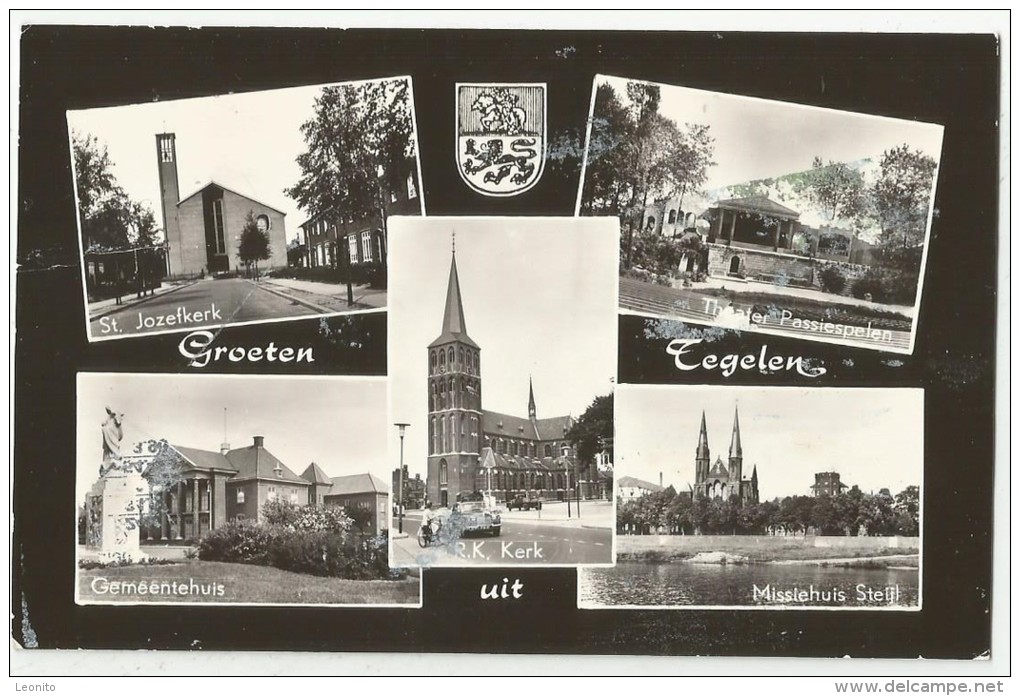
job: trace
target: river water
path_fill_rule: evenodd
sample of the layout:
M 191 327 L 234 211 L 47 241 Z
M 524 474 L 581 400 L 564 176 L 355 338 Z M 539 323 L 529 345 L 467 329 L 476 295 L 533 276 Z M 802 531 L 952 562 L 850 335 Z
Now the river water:
M 582 570 L 579 574 L 579 605 L 584 606 L 734 606 L 890 607 L 915 608 L 919 606 L 919 569 L 874 569 L 762 564 L 738 565 L 696 564 L 681 562 L 659 564 L 636 562 L 618 562 L 614 568 Z

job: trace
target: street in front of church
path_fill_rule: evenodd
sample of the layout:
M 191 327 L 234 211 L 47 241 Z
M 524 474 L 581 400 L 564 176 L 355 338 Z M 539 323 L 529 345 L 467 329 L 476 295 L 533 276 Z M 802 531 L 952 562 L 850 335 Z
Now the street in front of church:
M 551 565 L 600 564 L 611 558 L 612 544 L 613 504 L 605 500 L 582 501 L 579 515 L 576 501 L 571 501 L 568 518 L 567 503 L 551 501 L 543 504 L 542 510 L 506 511 L 501 512 L 501 531 L 498 537 L 464 536 L 421 548 L 415 535 L 421 524 L 421 511 L 415 510 L 404 514 L 402 535 L 397 531 L 399 520 L 394 516 L 390 563 L 394 566 L 456 566 L 512 564 L 517 565 Z
M 346 286 L 269 277 L 255 281 L 242 278 L 208 279 L 191 282 L 139 301 L 126 300 L 124 304 L 119 305 L 110 300 L 100 307 L 92 308 L 90 320 L 93 336 L 107 338 L 145 333 L 156 333 L 262 321 L 302 318 L 345 311 L 377 308 L 385 305 L 385 290 L 375 291 L 360 287 L 356 289 L 353 306 L 348 306 Z

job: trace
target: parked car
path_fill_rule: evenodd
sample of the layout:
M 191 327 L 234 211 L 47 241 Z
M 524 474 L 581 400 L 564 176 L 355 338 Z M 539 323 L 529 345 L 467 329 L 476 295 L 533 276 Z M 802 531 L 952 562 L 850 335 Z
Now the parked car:
M 513 498 L 506 501 L 505 505 L 507 510 L 519 509 L 520 510 L 541 510 L 543 502 L 539 499 L 524 495 L 518 495 Z
M 483 500 L 469 500 L 456 504 L 444 518 L 442 522 L 445 531 L 455 537 L 476 534 L 494 536 L 499 536 L 501 532 L 501 519 L 499 511 L 486 505 Z

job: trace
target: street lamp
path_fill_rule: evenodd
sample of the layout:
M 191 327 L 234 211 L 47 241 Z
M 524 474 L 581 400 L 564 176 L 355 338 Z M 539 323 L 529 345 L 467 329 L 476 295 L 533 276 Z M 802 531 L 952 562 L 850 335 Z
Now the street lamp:
M 400 446 L 400 460 L 398 474 L 398 532 L 403 534 L 403 526 L 404 506 L 403 501 L 404 479 L 404 467 L 403 458 L 405 430 L 410 425 L 407 423 L 395 423 L 394 425 L 399 428 Z

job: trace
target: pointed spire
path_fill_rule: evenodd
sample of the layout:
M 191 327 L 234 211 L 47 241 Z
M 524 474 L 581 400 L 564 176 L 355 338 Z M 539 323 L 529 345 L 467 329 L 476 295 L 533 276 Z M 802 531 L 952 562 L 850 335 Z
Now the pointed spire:
M 459 340 L 474 347 L 478 346 L 467 335 L 462 299 L 459 283 L 455 252 L 455 248 L 451 255 L 451 263 L 447 294 L 444 312 L 441 336 L 433 341 L 431 345 Z
M 709 454 L 709 450 L 707 430 L 706 419 L 704 410 L 703 409 L 697 452 L 698 458 L 708 458 Z
M 528 408 L 529 418 L 534 419 L 537 417 L 537 413 L 532 380 L 531 376 L 529 374 L 529 401 Z
M 758 478 L 757 476 L 757 472 L 756 465 L 753 466 L 753 467 L 751 479 L 753 482 L 756 482 Z
M 734 423 L 730 451 L 730 457 L 742 457 L 742 450 L 740 437 L 738 409 L 735 407 Z

